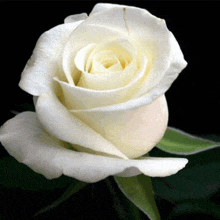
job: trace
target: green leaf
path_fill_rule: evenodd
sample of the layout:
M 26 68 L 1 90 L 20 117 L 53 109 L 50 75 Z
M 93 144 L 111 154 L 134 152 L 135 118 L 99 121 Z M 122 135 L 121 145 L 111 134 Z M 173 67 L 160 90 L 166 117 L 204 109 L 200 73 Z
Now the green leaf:
M 67 186 L 77 181 L 75 179 L 65 176 L 64 175 L 58 178 L 51 180 L 46 179 L 43 175 L 37 173 L 32 170 L 27 166 L 21 163 L 20 163 L 12 157 L 1 157 L 0 162 L 0 184 L 8 188 L 19 188 L 23 190 L 33 191 L 46 190 L 50 190 L 58 188 L 62 188 Z
M 209 209 L 209 204 L 205 201 L 216 200 L 220 201 L 218 198 L 220 186 L 220 148 L 216 148 L 209 150 L 204 151 L 194 154 L 183 156 L 168 153 L 157 148 L 153 148 L 149 153 L 151 157 L 183 157 L 188 158 L 189 162 L 186 167 L 178 172 L 177 174 L 166 177 L 158 177 L 152 178 L 152 184 L 154 189 L 155 195 L 155 199 L 158 205 L 159 210 L 164 214 L 163 219 L 184 219 L 184 215 L 193 215 L 199 208 L 196 203 L 200 202 L 200 206 L 206 207 L 206 211 L 212 209 Z M 214 135 L 205 135 L 206 138 L 211 139 L 218 141 L 218 137 Z M 168 206 L 169 208 L 167 213 L 166 211 Z M 205 215 L 205 213 L 200 213 L 201 215 Z M 217 209 L 213 206 L 213 210 Z M 202 217 L 206 219 L 206 215 Z M 173 210 L 172 206 L 176 207 Z M 193 219 L 200 219 L 199 217 Z M 186 205 L 190 203 L 190 206 Z M 208 211 L 206 214 L 210 214 Z M 214 211 L 211 214 L 216 212 Z
M 164 136 L 160 142 L 157 146 L 159 149 L 170 153 L 182 155 L 189 155 L 193 154 L 214 148 L 220 146 L 220 142 L 216 142 L 209 140 L 193 136 L 189 134 L 174 128 L 168 127 L 166 132 Z
M 218 192 L 220 187 L 220 148 L 215 148 L 215 149 L 204 151 L 197 154 L 189 155 L 185 156 L 189 161 L 186 167 L 178 172 L 177 174 L 165 177 L 158 177 L 152 178 L 152 182 L 155 194 L 155 195 L 160 197 L 171 202 L 178 203 L 188 199 L 202 199 L 209 198 Z M 178 155 L 170 154 L 159 149 L 155 148 L 150 152 L 150 156 L 155 157 L 184 157 Z
M 148 177 L 144 175 L 138 175 L 138 176 L 126 178 L 120 177 L 114 177 L 116 182 L 118 185 L 120 189 L 129 200 L 136 206 L 141 210 L 152 220 L 160 220 L 160 216 L 156 204 L 154 200 L 154 194 L 150 177 Z

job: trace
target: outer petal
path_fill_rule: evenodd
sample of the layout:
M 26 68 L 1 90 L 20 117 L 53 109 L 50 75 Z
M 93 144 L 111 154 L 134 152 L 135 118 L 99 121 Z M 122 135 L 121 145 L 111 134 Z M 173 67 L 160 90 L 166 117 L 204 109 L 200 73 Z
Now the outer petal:
M 125 5 L 112 4 L 108 3 L 99 3 L 95 5 L 90 14 L 90 15 L 94 15 L 93 14 L 101 12 L 115 7 L 129 7 Z
M 8 121 L 1 127 L 0 132 L 0 140 L 2 144 L 6 149 L 11 156 L 15 157 L 18 161 L 27 165 L 36 172 L 40 173 L 49 179 L 59 177 L 62 173 L 62 168 L 53 160 L 58 152 L 62 152 L 65 148 L 63 148 L 63 143 L 59 140 L 54 137 L 50 136 L 43 128 L 37 119 L 36 113 L 32 112 L 24 112 L 17 115 L 13 118 Z
M 185 61 L 181 50 L 178 43 L 175 38 L 173 34 L 170 31 L 170 36 L 171 50 L 169 59 L 171 60 L 169 67 L 164 74 L 160 80 L 150 91 L 146 93 L 146 89 L 149 85 L 149 83 L 148 78 L 146 78 L 139 90 L 133 97 L 134 98 L 144 95 L 143 98 L 146 102 L 151 102 L 148 100 L 153 100 L 160 95 L 165 93 L 170 87 L 173 82 L 178 76 L 181 71 L 187 66 L 187 62 Z
M 71 112 L 83 121 L 90 127 L 96 131 L 112 143 L 122 152 L 129 158 L 136 158 L 145 154 L 151 150 L 156 144 L 160 142 L 166 130 L 168 121 L 168 109 L 165 96 L 163 95 L 149 105 L 138 108 L 125 111 L 103 111 L 75 110 L 71 110 Z
M 65 18 L 64 23 L 72 23 L 78 21 L 84 20 L 88 18 L 88 15 L 86 13 L 83 13 L 79 14 L 71 15 Z
M 3 127 L 0 130 L 0 140 L 9 153 L 13 156 L 20 162 L 24 163 L 36 172 L 42 174 L 49 179 L 56 178 L 63 174 L 87 182 L 96 182 L 105 178 L 110 175 L 117 175 L 129 177 L 143 173 L 150 176 L 157 177 L 168 176 L 176 173 L 186 165 L 188 159 L 180 158 L 143 158 L 139 160 L 127 160 L 107 157 L 75 152 L 64 148 L 64 144 L 57 139 L 49 135 L 43 128 L 37 119 L 36 114 L 32 112 L 25 112 L 15 116 L 14 118 L 5 123 Z
M 64 141 L 69 143 L 78 145 L 85 148 L 93 151 L 94 152 L 100 152 L 106 154 L 124 158 L 128 158 L 122 153 L 112 144 L 88 126 L 75 116 L 70 113 L 59 101 L 54 94 L 50 93 L 51 94 L 43 94 L 38 98 L 36 108 L 36 112 L 40 121 L 47 131 L 56 137 Z
M 62 51 L 65 44 L 70 34 L 82 21 L 78 21 L 76 22 L 59 25 L 42 34 L 37 43 L 32 55 L 30 59 L 26 65 L 22 73 L 21 80 L 19 85 L 22 89 L 31 94 L 37 96 L 48 91 L 48 87 L 49 88 L 53 82 L 52 77 L 54 76 L 58 76 L 65 81 L 65 77 L 61 66 L 62 64 Z
M 155 177 L 161 177 L 173 175 L 183 168 L 184 168 L 188 161 L 187 159 L 183 158 L 153 158 L 151 157 L 139 160 L 127 160 L 107 157 L 101 156 L 96 156 L 87 154 L 79 153 L 74 153 L 74 157 L 66 156 L 57 156 L 56 161 L 62 165 L 60 166 L 64 169 L 63 172 L 65 175 L 76 178 L 82 181 L 89 182 L 96 182 L 101 180 L 111 175 L 118 175 L 124 177 L 128 177 L 135 176 L 142 173 L 148 176 Z

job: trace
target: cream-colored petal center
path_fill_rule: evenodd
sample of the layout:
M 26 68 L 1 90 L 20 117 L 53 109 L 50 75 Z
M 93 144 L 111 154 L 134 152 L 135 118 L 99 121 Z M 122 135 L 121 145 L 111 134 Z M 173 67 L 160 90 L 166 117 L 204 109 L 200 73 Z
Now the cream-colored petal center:
M 96 74 L 107 73 L 111 71 L 119 71 L 123 70 L 121 63 L 119 59 L 115 53 L 113 51 L 109 50 L 106 50 L 98 52 L 95 56 L 91 64 L 93 66 L 88 69 L 90 69 L 89 73 Z M 100 71 L 102 67 L 103 67 L 103 71 L 100 72 Z
M 81 72 L 81 76 L 76 86 L 95 90 L 103 90 L 116 89 L 125 86 L 134 78 L 137 73 L 138 69 L 138 52 L 136 48 L 130 41 L 123 39 L 118 39 L 102 44 L 98 46 L 93 44 L 87 46 L 81 49 L 76 55 L 75 60 L 75 64 Z

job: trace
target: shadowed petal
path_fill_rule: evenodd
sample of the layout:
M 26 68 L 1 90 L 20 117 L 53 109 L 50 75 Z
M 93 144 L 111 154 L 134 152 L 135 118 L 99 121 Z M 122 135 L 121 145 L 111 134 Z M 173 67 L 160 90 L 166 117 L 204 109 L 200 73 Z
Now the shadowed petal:
M 88 126 L 75 116 L 70 113 L 59 101 L 53 93 L 44 94 L 39 97 L 37 101 L 36 110 L 37 115 L 39 120 L 49 133 L 64 141 L 72 144 L 76 144 L 89 149 L 93 151 L 97 151 L 103 153 L 113 155 L 119 157 L 126 158 L 126 156 L 122 153 L 112 144 Z

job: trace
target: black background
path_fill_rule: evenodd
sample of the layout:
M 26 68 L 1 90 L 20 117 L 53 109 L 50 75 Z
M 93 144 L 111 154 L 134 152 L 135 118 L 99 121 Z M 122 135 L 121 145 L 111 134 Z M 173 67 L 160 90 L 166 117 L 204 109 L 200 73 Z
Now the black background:
M 119 4 L 131 5 L 147 9 L 153 14 L 160 18 L 164 18 L 170 31 L 172 31 L 178 41 L 188 65 L 182 72 L 166 93 L 169 109 L 169 126 L 178 128 L 192 134 L 206 136 L 211 134 L 218 138 L 220 131 L 220 120 L 219 113 L 220 105 L 219 90 L 220 82 L 219 78 L 220 72 L 219 64 L 220 64 L 219 12 L 219 2 L 179 2 L 141 1 L 118 1 Z M 2 56 L 1 61 L 1 79 L 0 77 L 1 110 L 0 125 L 13 116 L 10 110 L 18 111 L 33 110 L 32 101 L 32 97 L 23 91 L 17 86 L 20 79 L 20 75 L 35 46 L 37 40 L 42 33 L 51 28 L 59 24 L 63 23 L 64 18 L 70 15 L 85 12 L 89 13 L 97 2 L 77 2 L 41 2 L 1 3 L 2 16 L 1 36 L 3 37 L 1 49 Z M 29 208 L 34 208 L 25 203 L 22 206 L 14 210 L 16 218 L 11 214 L 6 219 L 25 219 L 23 212 L 29 212 Z M 30 199 L 28 194 L 21 194 L 14 189 L 16 192 L 9 190 L 2 190 L 2 194 L 5 195 L 6 201 L 10 194 L 18 193 L 16 201 Z M 94 211 L 92 219 L 102 219 L 106 214 L 101 207 L 99 213 L 99 218 L 95 214 L 99 211 Z M 14 206 L 9 202 L 4 205 L 3 212 L 7 216 L 10 211 L 9 207 Z M 97 203 L 93 202 L 93 207 L 88 200 L 90 213 L 97 208 Z M 86 214 L 79 211 L 77 215 L 82 216 Z M 7 152 L 2 149 L 3 155 L 7 155 Z M 47 194 L 37 194 L 40 197 Z M 100 182 L 95 185 L 101 187 Z M 32 202 L 39 203 L 39 199 Z M 44 201 L 42 207 L 48 203 Z M 114 213 L 113 209 L 107 211 Z M 48 192 L 48 196 L 51 196 L 51 192 Z M 75 217 L 68 219 L 80 219 Z M 58 195 L 61 191 L 57 191 Z M 42 199 L 46 200 L 46 196 Z M 84 198 L 76 198 L 82 200 Z M 82 209 L 86 212 L 86 208 Z

